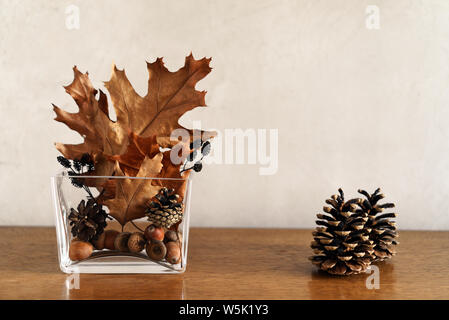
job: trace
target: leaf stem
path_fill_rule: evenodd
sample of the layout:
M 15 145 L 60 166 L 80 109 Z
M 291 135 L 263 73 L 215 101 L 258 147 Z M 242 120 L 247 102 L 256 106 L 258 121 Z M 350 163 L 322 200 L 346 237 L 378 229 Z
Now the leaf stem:
M 129 222 L 137 229 L 142 232 L 143 232 L 145 231 L 141 229 L 132 221 Z

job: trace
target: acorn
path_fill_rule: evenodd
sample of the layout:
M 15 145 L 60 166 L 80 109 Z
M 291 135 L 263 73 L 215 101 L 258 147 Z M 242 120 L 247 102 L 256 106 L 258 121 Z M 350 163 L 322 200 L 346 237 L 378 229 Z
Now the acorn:
M 173 230 L 167 230 L 169 231 L 165 232 L 164 242 L 166 243 L 171 241 L 175 241 L 175 242 L 179 240 L 179 237 L 178 232 L 177 232 Z
M 119 234 L 119 232 L 115 230 L 107 230 L 103 233 L 105 234 L 104 247 L 105 248 L 111 250 L 116 250 L 114 244 L 114 242 L 116 238 Z
M 91 243 L 83 241 L 77 240 L 71 242 L 69 250 L 69 257 L 72 261 L 76 261 L 83 260 L 87 258 L 91 255 L 93 251 L 93 247 Z
M 94 245 L 95 249 L 99 250 L 103 250 L 105 247 L 105 232 L 104 232 L 100 234 L 96 240 L 92 240 L 91 243 Z
M 145 229 L 144 234 L 146 239 L 150 241 L 150 240 L 154 240 L 163 241 L 165 232 L 164 233 L 164 229 L 161 227 L 156 227 L 155 225 L 151 224 Z
M 114 245 L 115 249 L 122 252 L 128 252 L 129 250 L 128 245 L 128 241 L 131 235 L 131 233 L 129 232 L 122 232 L 115 238 Z
M 146 246 L 146 251 L 148 256 L 152 259 L 158 261 L 162 260 L 165 258 L 167 251 L 166 247 L 162 241 L 155 240 L 151 240 L 153 241 L 147 243 Z
M 166 244 L 167 251 L 166 258 L 167 261 L 172 264 L 178 264 L 181 260 L 181 250 L 179 245 L 177 242 L 171 241 Z
M 136 232 L 131 234 L 128 240 L 128 248 L 130 252 L 132 252 L 136 253 L 140 252 L 145 248 L 146 240 L 142 232 Z

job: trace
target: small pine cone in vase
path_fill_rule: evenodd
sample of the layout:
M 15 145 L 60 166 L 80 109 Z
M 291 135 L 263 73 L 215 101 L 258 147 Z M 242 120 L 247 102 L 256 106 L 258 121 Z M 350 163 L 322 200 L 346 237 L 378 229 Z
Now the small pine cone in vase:
M 154 198 L 150 203 L 146 211 L 146 215 L 149 221 L 153 222 L 156 226 L 168 228 L 174 224 L 182 220 L 183 212 L 183 207 L 181 202 L 179 202 L 179 195 L 174 193 L 176 191 L 173 189 L 169 189 L 164 187 L 160 191 Z
M 103 232 L 107 224 L 106 222 L 107 214 L 103 209 L 101 205 L 98 204 L 95 199 L 92 198 L 87 201 L 87 204 L 84 199 L 78 204 L 77 209 L 71 208 L 68 218 L 70 222 L 71 230 L 72 235 L 80 240 L 85 241 L 97 240 L 98 238 Z
M 318 220 L 315 222 L 319 225 L 313 233 L 314 240 L 312 241 L 311 246 L 315 255 L 309 258 L 312 262 L 323 270 L 331 274 L 340 275 L 347 275 L 360 273 L 365 271 L 370 264 L 371 260 L 370 257 L 373 252 L 373 245 L 364 227 L 367 220 L 367 215 L 359 206 L 361 199 L 352 199 L 345 201 L 342 189 L 339 189 L 339 195 L 334 195 L 325 202 L 331 206 L 324 206 L 323 211 L 327 214 L 317 214 Z
M 379 187 L 374 193 L 370 194 L 364 190 L 357 190 L 360 194 L 364 195 L 366 199 L 364 199 L 360 206 L 366 213 L 368 217 L 368 220 L 365 227 L 369 233 L 370 238 L 373 242 L 375 246 L 372 258 L 375 261 L 382 261 L 391 258 L 396 252 L 395 247 L 398 243 L 397 240 L 398 235 L 395 222 L 390 219 L 396 217 L 396 213 L 386 213 L 380 214 L 386 209 L 393 208 L 396 206 L 392 203 L 379 204 L 378 202 L 385 197 L 381 192 Z

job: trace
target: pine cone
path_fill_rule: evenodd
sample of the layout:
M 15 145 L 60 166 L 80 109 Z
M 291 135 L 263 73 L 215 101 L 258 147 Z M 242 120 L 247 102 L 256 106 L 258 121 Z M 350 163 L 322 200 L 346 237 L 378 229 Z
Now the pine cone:
M 178 202 L 179 198 L 179 195 L 174 193 L 175 189 L 168 189 L 164 187 L 160 191 L 155 197 L 154 196 L 155 201 L 151 201 L 147 210 L 147 214 L 148 220 L 153 222 L 155 225 L 163 227 L 168 228 L 174 224 L 182 220 L 182 203 Z
M 386 213 L 377 215 L 386 209 L 396 207 L 393 203 L 378 204 L 379 201 L 385 197 L 381 192 L 380 187 L 372 194 L 370 194 L 364 190 L 358 190 L 358 192 L 367 198 L 362 202 L 360 206 L 366 213 L 368 217 L 368 220 L 365 227 L 369 233 L 370 238 L 373 242 L 375 246 L 372 258 L 375 261 L 382 261 L 391 258 L 396 252 L 395 247 L 398 243 L 396 239 L 398 235 L 395 222 L 389 219 L 396 217 L 396 213 Z
M 332 207 L 324 206 L 323 211 L 330 215 L 322 214 L 317 214 L 318 220 L 315 222 L 319 225 L 313 233 L 314 239 L 310 245 L 314 251 L 315 255 L 309 258 L 312 262 L 323 270 L 331 274 L 342 275 L 347 275 L 360 273 L 365 271 L 370 264 L 371 260 L 370 257 L 373 252 L 373 244 L 369 239 L 369 235 L 364 228 L 365 224 L 368 219 L 367 214 L 358 206 L 362 200 L 357 198 L 345 201 L 342 189 L 339 189 L 339 195 L 335 195 L 325 201 Z
M 102 206 L 96 203 L 95 199 L 89 199 L 86 204 L 84 200 L 80 202 L 76 210 L 72 207 L 68 218 L 70 221 L 71 231 L 72 235 L 80 240 L 84 241 L 88 241 L 95 240 L 103 232 L 106 225 L 106 220 L 107 214 L 102 208 Z

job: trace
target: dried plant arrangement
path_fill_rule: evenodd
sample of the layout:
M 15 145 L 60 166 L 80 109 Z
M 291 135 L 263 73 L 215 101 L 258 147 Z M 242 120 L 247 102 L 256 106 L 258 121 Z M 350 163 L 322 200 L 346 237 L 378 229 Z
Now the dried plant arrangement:
M 124 71 L 113 67 L 111 79 L 104 83 L 117 118 L 114 122 L 110 117 L 107 93 L 94 88 L 87 73 L 81 73 L 75 65 L 73 82 L 64 88 L 75 101 L 79 109 L 78 113 L 69 113 L 54 105 L 55 120 L 63 123 L 80 134 L 84 141 L 80 144 L 70 144 L 54 143 L 61 155 L 57 159 L 64 169 L 73 186 L 86 191 L 86 198 L 70 209 L 68 217 L 72 238 L 69 253 L 71 261 L 80 261 L 106 250 L 110 253 L 131 253 L 143 255 L 152 260 L 175 264 L 180 263 L 182 235 L 177 228 L 183 219 L 186 185 L 192 170 L 198 172 L 202 170 L 202 160 L 211 150 L 210 140 L 215 136 L 216 132 L 187 129 L 179 124 L 179 118 L 187 112 L 197 107 L 205 107 L 205 91 L 195 90 L 195 84 L 211 72 L 210 59 L 204 58 L 196 61 L 191 54 L 186 57 L 184 66 L 175 72 L 168 71 L 160 57 L 147 65 L 149 76 L 147 94 L 143 97 L 136 93 Z M 172 137 L 177 130 L 185 133 L 182 139 Z M 147 218 L 146 224 L 137 224 L 136 220 Z M 125 231 L 125 226 L 134 227 L 134 232 Z M 110 225 L 119 225 L 118 231 Z
M 364 190 L 358 190 L 365 198 L 355 198 L 346 200 L 343 190 L 339 188 L 337 195 L 333 195 L 325 201 L 329 206 L 322 207 L 325 214 L 317 214 L 318 219 L 315 223 L 318 225 L 313 233 L 313 240 L 311 244 L 314 254 L 309 259 L 322 270 L 334 275 L 349 275 L 365 272 L 372 262 L 379 261 L 390 258 L 396 253 L 394 247 L 398 244 L 397 239 L 398 235 L 395 224 L 390 218 L 397 217 L 395 213 L 382 213 L 384 209 L 395 208 L 393 203 L 378 204 L 384 197 L 379 188 L 372 195 Z

